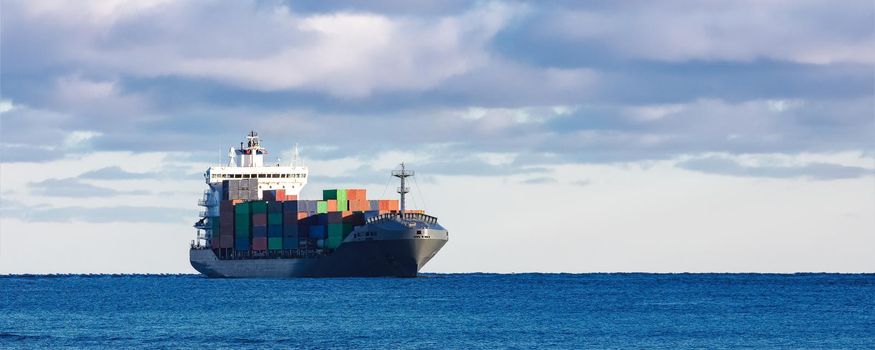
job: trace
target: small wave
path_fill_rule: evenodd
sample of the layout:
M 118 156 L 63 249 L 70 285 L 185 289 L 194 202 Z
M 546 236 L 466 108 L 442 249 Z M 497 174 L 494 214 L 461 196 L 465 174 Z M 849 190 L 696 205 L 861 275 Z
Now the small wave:
M 0 340 L 22 341 L 35 339 L 48 338 L 44 336 L 23 335 L 14 333 L 0 332 Z

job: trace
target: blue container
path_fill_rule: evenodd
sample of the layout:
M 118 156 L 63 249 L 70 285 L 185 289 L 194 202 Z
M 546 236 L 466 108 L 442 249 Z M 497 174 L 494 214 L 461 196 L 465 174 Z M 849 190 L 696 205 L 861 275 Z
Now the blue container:
M 326 237 L 326 226 L 322 225 L 311 225 L 309 228 L 309 237 L 311 238 L 318 239 L 322 239 Z
M 255 237 L 267 237 L 267 227 L 265 226 L 255 226 L 253 227 L 252 228 L 252 236 Z
M 282 227 L 283 236 L 289 236 L 298 237 L 299 227 L 297 223 L 293 224 L 284 224 Z
M 283 226 L 281 225 L 268 225 L 267 229 L 268 235 L 268 237 L 282 237 L 283 235 Z
M 242 251 L 246 251 L 250 250 L 250 243 L 248 238 L 239 238 L 235 240 L 235 247 L 234 245 L 235 250 Z
M 302 201 L 294 200 L 292 201 L 286 201 L 282 203 L 283 207 L 282 209 L 284 213 L 285 212 L 295 213 L 299 211 L 300 203 Z
M 379 205 L 379 200 L 369 200 L 369 209 L 372 211 L 378 211 L 380 210 Z
M 268 206 L 267 211 L 269 213 L 280 213 L 282 212 L 284 207 L 285 207 L 284 202 L 268 202 Z
M 283 249 L 298 249 L 298 237 L 294 236 L 294 237 L 290 236 L 287 236 L 283 237 Z

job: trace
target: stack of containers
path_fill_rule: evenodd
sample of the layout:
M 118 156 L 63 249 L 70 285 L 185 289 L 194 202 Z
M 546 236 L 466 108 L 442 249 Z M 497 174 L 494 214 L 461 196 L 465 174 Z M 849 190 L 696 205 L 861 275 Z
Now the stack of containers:
M 262 192 L 262 199 L 266 201 L 284 201 L 286 198 L 285 189 L 277 189 L 275 190 L 266 190 Z
M 219 216 L 209 217 L 208 220 L 210 231 L 211 246 L 218 254 L 218 249 L 220 249 L 220 229 Z
M 251 246 L 250 242 L 251 238 L 250 225 L 251 227 L 251 203 L 247 202 L 235 204 L 234 207 L 234 211 L 235 213 L 233 223 L 234 221 L 234 249 L 238 251 L 246 251 L 250 250 Z
M 336 201 L 336 208 L 334 208 L 334 211 L 348 211 L 348 201 L 347 194 L 346 190 L 342 189 L 328 189 L 323 191 L 323 200 L 332 200 Z M 328 211 L 332 211 L 331 205 L 329 201 L 329 207 Z
M 279 201 L 269 201 L 267 204 L 267 221 L 268 245 L 267 249 L 272 250 L 279 250 L 283 249 L 283 202 Z M 277 190 L 277 192 L 282 191 L 284 190 Z M 285 196 L 283 192 L 282 197 Z
M 316 212 L 319 213 L 327 213 L 328 211 L 328 202 L 323 200 L 321 201 L 316 201 Z
M 327 225 L 326 229 L 327 233 L 327 238 L 324 244 L 325 247 L 330 249 L 338 247 L 343 238 L 343 217 L 346 212 L 335 211 L 326 213 Z
M 220 238 L 219 247 L 223 249 L 229 248 L 233 248 L 234 242 L 234 203 L 229 200 L 224 200 L 220 202 L 219 211 L 219 226 Z
M 262 251 L 267 250 L 267 202 L 263 201 L 253 201 L 248 203 L 250 203 L 252 215 L 251 217 L 252 225 L 252 251 Z
M 296 200 L 286 201 L 282 204 L 282 249 L 298 249 L 298 238 L 299 234 L 298 219 L 297 213 L 300 202 Z

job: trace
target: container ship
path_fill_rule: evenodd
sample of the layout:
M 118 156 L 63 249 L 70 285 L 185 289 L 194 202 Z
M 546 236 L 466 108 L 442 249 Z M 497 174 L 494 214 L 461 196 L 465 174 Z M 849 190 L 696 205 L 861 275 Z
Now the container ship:
M 256 132 L 250 132 L 239 148 L 230 147 L 227 166 L 212 166 L 203 174 L 208 186 L 198 204 L 205 208 L 195 226 L 198 236 L 190 244 L 190 262 L 194 269 L 207 277 L 220 278 L 361 277 L 415 277 L 423 266 L 431 260 L 448 241 L 448 231 L 439 224 L 436 217 L 428 215 L 422 210 L 410 210 L 405 207 L 406 178 L 416 175 L 402 163 L 399 170 L 393 170 L 391 175 L 400 179 L 399 199 L 369 199 L 365 189 L 324 189 L 320 200 L 306 200 L 298 197 L 307 182 L 309 171 L 300 159 L 296 146 L 290 163 L 264 165 L 266 150 Z

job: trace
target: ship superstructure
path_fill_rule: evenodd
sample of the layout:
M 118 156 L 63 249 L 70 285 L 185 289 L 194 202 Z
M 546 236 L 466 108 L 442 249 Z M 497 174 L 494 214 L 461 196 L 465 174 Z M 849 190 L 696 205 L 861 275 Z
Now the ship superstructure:
M 415 277 L 423 266 L 432 259 L 448 240 L 448 231 L 438 223 L 437 218 L 419 210 L 408 209 L 406 203 L 406 179 L 416 174 L 403 163 L 390 174 L 400 180 L 399 200 L 368 199 L 364 189 L 324 189 L 320 200 L 299 199 L 300 190 L 307 184 L 308 169 L 299 158 L 296 146 L 289 164 L 264 165 L 264 156 L 267 152 L 256 133 L 251 131 L 239 148 L 230 148 L 228 165 L 210 167 L 204 174 L 208 187 L 199 203 L 206 208 L 196 226 L 198 234 L 190 249 L 190 262 L 195 269 L 208 277 L 261 278 L 369 276 Z
M 231 147 L 228 153 L 228 165 L 210 167 L 204 174 L 205 181 L 209 188 L 203 192 L 203 198 L 198 201 L 198 205 L 206 209 L 200 213 L 200 218 L 194 225 L 198 230 L 197 240 L 199 245 L 210 245 L 216 226 L 211 220 L 216 220 L 219 216 L 219 206 L 223 196 L 229 189 L 222 186 L 232 180 L 252 179 L 256 184 L 251 190 L 246 192 L 255 195 L 247 200 L 260 200 L 264 190 L 271 190 L 282 189 L 288 195 L 298 195 L 306 184 L 309 171 L 300 158 L 297 145 L 294 149 L 292 159 L 288 163 L 282 164 L 278 161 L 273 164 L 265 165 L 265 156 L 269 151 L 261 145 L 261 139 L 256 132 L 250 131 L 245 141 L 241 142 L 239 148 Z

